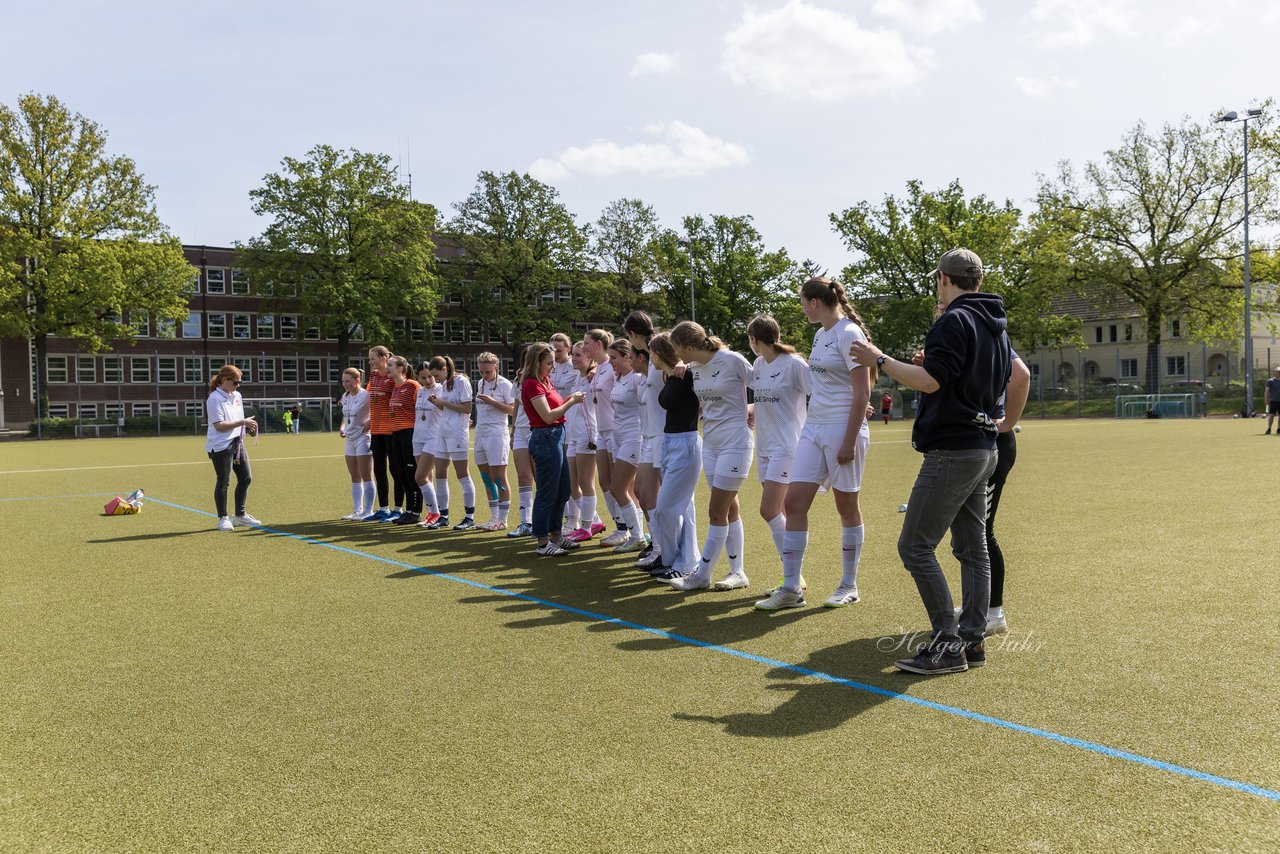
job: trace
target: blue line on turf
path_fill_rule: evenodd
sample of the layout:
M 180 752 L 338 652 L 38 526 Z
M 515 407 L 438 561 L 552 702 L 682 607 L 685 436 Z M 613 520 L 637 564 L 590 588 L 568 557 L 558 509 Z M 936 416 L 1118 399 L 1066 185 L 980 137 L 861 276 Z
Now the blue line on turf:
M 91 493 L 60 495 L 31 496 L 0 498 L 1 502 L 31 501 L 44 500 L 83 498 L 94 497 L 115 496 L 119 494 L 114 492 L 104 492 L 102 493 Z
M 628 628 L 685 644 L 808 676 L 825 682 L 842 685 L 879 696 L 903 701 L 917 706 L 1040 738 L 1060 744 L 1167 772 L 1241 792 L 1280 802 L 1280 791 L 1273 790 L 1093 742 L 1014 722 L 840 677 L 834 675 L 599 613 L 505 589 L 423 567 L 260 525 L 264 532 L 456 582 L 479 589 L 606 623 Z M 149 497 L 153 503 L 216 518 L 216 514 Z

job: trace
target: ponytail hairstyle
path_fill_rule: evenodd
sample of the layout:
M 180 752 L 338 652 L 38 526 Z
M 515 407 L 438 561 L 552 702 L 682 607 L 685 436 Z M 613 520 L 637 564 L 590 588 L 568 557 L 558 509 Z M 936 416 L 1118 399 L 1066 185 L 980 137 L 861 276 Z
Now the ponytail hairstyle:
M 521 365 L 517 378 L 521 385 L 525 379 L 532 378 L 540 382 L 541 378 L 538 372 L 538 366 L 548 353 L 554 357 L 554 353 L 549 343 L 543 342 L 535 342 L 526 346 Z
M 708 335 L 706 330 L 698 323 L 691 321 L 683 321 L 675 326 L 669 334 L 671 342 L 677 347 L 694 350 L 700 350 L 715 352 L 725 348 L 724 343 L 717 337 Z
M 393 365 L 398 368 L 406 379 L 410 379 L 409 370 L 409 362 L 405 357 L 397 355 L 389 356 L 388 363 L 389 367 Z
M 379 358 L 388 358 L 392 355 L 390 350 L 386 346 L 380 345 L 375 345 L 369 349 L 369 353 Z
M 650 351 L 655 360 L 666 365 L 668 371 L 678 364 L 680 360 L 667 333 L 656 333 L 649 341 Z
M 599 328 L 595 328 L 588 331 L 584 334 L 584 340 L 590 340 L 596 342 L 606 351 L 613 340 L 613 335 L 606 330 Z
M 561 332 L 557 332 L 550 337 L 549 342 L 552 346 L 557 343 L 562 343 L 567 346 L 571 346 L 571 342 L 569 336 L 565 333 Z
M 816 299 L 831 307 L 836 307 L 861 330 L 867 341 L 872 342 L 869 328 L 858 312 L 852 307 L 848 301 L 844 286 L 840 282 L 826 277 L 820 276 L 811 278 L 803 285 L 800 292 L 802 299 Z M 869 367 L 873 385 L 879 373 L 873 363 Z
M 500 363 L 498 356 L 491 352 L 486 351 L 479 354 L 477 358 L 477 364 L 490 364 L 499 365 Z
M 240 380 L 242 376 L 242 371 L 234 365 L 225 364 L 215 374 L 211 375 L 210 384 L 210 393 L 218 388 L 222 382 L 229 380 Z
M 455 369 L 453 359 L 446 355 L 440 355 L 432 358 L 429 364 L 429 368 L 435 370 L 444 370 L 446 373 L 446 378 L 445 385 L 447 390 L 452 391 L 455 379 Z
M 355 379 L 358 388 L 363 387 L 363 374 L 360 368 L 352 367 L 348 367 L 343 372 L 343 376 L 351 376 Z
M 767 345 L 779 353 L 792 355 L 797 353 L 796 348 L 781 341 L 781 330 L 777 320 L 767 314 L 758 314 L 749 321 L 746 331 L 748 335 L 756 339 L 759 343 Z
M 655 333 L 655 328 L 651 317 L 643 311 L 635 310 L 630 313 L 623 323 L 623 329 L 625 333 L 636 335 L 648 341 Z
M 623 356 L 627 356 L 631 354 L 631 347 L 629 342 L 623 338 L 618 338 L 611 342 L 608 349 L 618 353 Z

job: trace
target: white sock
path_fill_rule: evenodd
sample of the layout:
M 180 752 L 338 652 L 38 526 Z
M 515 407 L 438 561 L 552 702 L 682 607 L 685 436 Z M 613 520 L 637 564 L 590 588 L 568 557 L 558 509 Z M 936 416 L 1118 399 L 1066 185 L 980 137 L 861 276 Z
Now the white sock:
M 595 510 L 597 503 L 597 498 L 594 492 L 589 495 L 585 494 L 579 499 L 580 521 L 579 528 L 588 528 L 595 518 Z
M 423 499 L 424 512 L 433 514 L 439 512 L 436 503 L 436 491 L 430 480 L 429 480 L 420 485 L 420 489 Z
M 362 503 L 363 511 L 366 515 L 372 513 L 376 500 L 376 485 L 373 480 L 362 482 L 363 499 Z
M 623 507 L 619 507 L 619 511 L 630 532 L 630 538 L 643 538 L 644 532 L 643 522 L 637 505 L 634 502 Z
M 783 538 L 784 546 L 781 556 L 783 568 L 784 586 L 790 590 L 799 591 L 801 587 L 800 581 L 805 552 L 809 536 L 808 531 L 786 531 Z
M 533 486 L 521 486 L 518 488 L 519 500 L 519 511 L 521 524 L 531 524 L 533 499 Z
M 604 497 L 605 503 L 612 520 L 617 524 L 621 521 L 620 512 L 620 508 L 616 499 L 611 492 L 605 492 Z
M 474 511 L 476 494 L 473 482 L 469 475 L 459 479 L 463 494 L 464 510 L 468 516 L 472 515 Z
M 988 608 L 988 620 L 997 619 L 1003 617 L 1003 606 L 992 606 Z
M 644 511 L 644 516 L 647 522 L 652 543 L 656 550 L 660 542 L 660 538 L 655 515 L 653 510 Z
M 860 525 L 855 527 L 846 527 L 842 528 L 841 540 L 842 544 L 842 575 L 841 586 L 855 588 L 857 584 L 857 573 L 864 536 L 864 526 Z
M 510 500 L 506 501 L 498 501 L 498 511 L 497 520 L 506 523 L 510 512 Z
M 783 537 L 785 533 L 785 529 L 786 517 L 782 513 L 767 521 L 777 551 L 780 557 L 784 549 Z
M 578 503 L 571 497 L 566 502 L 563 509 L 563 513 L 565 526 L 576 530 L 579 526 L 579 512 Z
M 496 500 L 490 500 L 488 503 L 491 519 L 495 520 L 499 518 L 499 502 Z
M 351 495 L 353 506 L 353 515 L 359 514 L 363 513 L 363 483 L 351 483 Z
M 445 478 L 437 478 L 435 481 L 435 488 L 439 510 L 438 511 L 441 515 L 445 516 L 449 515 L 450 495 L 450 489 L 447 477 Z
M 739 518 L 728 525 L 726 543 L 726 551 L 731 572 L 742 574 L 744 566 L 744 560 L 745 534 L 742 520 Z
M 709 577 L 727 540 L 729 530 L 728 526 L 709 525 L 707 535 L 702 552 L 701 564 L 697 572 L 702 577 Z

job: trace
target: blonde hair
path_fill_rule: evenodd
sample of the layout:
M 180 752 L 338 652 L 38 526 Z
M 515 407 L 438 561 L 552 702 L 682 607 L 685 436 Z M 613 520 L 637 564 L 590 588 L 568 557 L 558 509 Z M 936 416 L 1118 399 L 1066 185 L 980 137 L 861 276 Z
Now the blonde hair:
M 755 339 L 760 343 L 766 345 L 783 354 L 793 354 L 797 352 L 796 348 L 781 341 L 781 329 L 775 318 L 766 314 L 759 314 L 752 318 L 747 327 L 747 334 Z
M 543 358 L 550 353 L 554 358 L 554 354 L 549 344 L 545 342 L 534 342 L 526 346 L 519 376 L 520 381 L 530 378 L 537 380 L 541 379 L 538 373 L 538 367 Z
M 672 343 L 678 347 L 689 349 L 714 352 L 725 348 L 724 343 L 717 337 L 708 335 L 707 331 L 698 323 L 691 321 L 683 321 L 675 326 L 669 334 Z
M 343 372 L 343 376 L 351 376 L 355 378 L 358 387 L 362 385 L 363 375 L 361 369 L 353 366 L 346 368 Z
M 668 333 L 657 333 L 649 339 L 649 350 L 656 359 L 666 365 L 668 369 L 672 368 L 680 361 Z
M 210 392 L 214 391 L 224 382 L 228 380 L 239 380 L 242 376 L 242 372 L 238 367 L 228 364 L 224 364 L 215 374 L 211 375 L 210 384 Z
M 486 351 L 479 354 L 477 358 L 477 364 L 492 364 L 497 365 L 501 363 L 498 356 L 491 352 Z
M 390 350 L 386 346 L 380 345 L 375 345 L 368 350 L 370 354 L 378 358 L 388 358 L 392 355 Z
M 565 333 L 561 332 L 557 332 L 552 335 L 549 340 L 549 344 L 562 343 L 569 346 L 571 343 L 569 336 Z

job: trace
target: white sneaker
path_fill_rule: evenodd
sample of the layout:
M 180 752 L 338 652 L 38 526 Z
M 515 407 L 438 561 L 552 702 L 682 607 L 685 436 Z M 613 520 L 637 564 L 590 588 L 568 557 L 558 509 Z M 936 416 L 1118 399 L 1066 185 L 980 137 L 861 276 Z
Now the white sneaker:
M 801 607 L 808 605 L 801 591 L 793 591 L 785 587 L 781 586 L 772 591 L 768 598 L 755 602 L 755 609 L 768 611 Z
M 568 553 L 562 549 L 553 541 L 548 541 L 547 543 L 535 549 L 535 554 L 542 556 L 561 556 Z
M 628 539 L 629 535 L 627 531 L 617 529 L 614 533 L 600 541 L 600 546 L 613 547 L 620 545 Z
M 217 530 L 226 532 L 233 531 L 234 528 L 230 518 L 226 516 L 223 516 L 218 518 Z
M 655 547 L 647 554 L 637 559 L 635 565 L 641 568 L 649 568 L 661 562 L 661 555 Z
M 998 616 L 989 616 L 984 633 L 984 637 L 999 634 L 1007 633 L 1008 629 L 1006 619 L 1002 613 Z
M 235 516 L 232 521 L 235 526 L 246 527 L 257 527 L 262 525 L 261 521 L 247 513 Z
M 832 596 L 825 600 L 823 606 L 829 608 L 842 608 L 859 602 L 860 598 L 856 587 L 852 587 L 840 585 Z
M 715 583 L 714 589 L 723 591 L 739 589 L 745 588 L 749 586 L 749 581 L 746 575 L 740 572 L 731 572 L 723 579 Z
M 575 525 L 566 524 L 562 527 L 561 536 L 562 539 L 567 537 L 574 533 L 579 527 Z
M 688 575 L 671 579 L 669 583 L 672 588 L 681 591 L 690 591 L 694 590 L 707 589 L 712 586 L 710 576 L 695 572 Z
M 341 520 L 348 521 L 362 521 L 365 515 L 362 511 L 355 511 L 350 514 L 341 517 Z
M 611 550 L 618 554 L 642 550 L 647 544 L 646 540 L 642 537 L 629 537 Z

